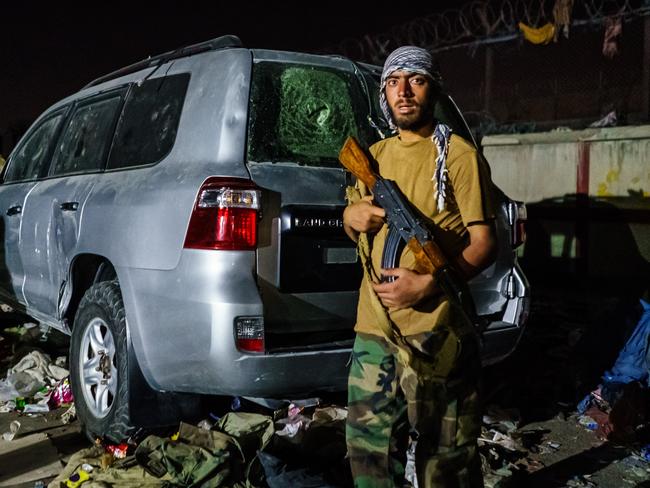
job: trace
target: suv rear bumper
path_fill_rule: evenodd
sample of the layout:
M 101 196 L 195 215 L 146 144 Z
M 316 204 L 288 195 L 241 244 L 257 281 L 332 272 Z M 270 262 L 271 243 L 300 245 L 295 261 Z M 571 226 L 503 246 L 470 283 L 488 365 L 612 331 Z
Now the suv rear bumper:
M 340 391 L 346 388 L 350 348 L 336 347 L 262 354 L 244 353 L 237 350 L 234 333 L 234 319 L 241 316 L 263 316 L 264 312 L 259 290 L 255 277 L 255 253 L 251 251 L 216 251 L 184 250 L 177 267 L 171 270 L 117 268 L 124 299 L 131 342 L 144 377 L 152 388 L 159 390 L 194 393 L 280 398 L 289 395 L 307 395 L 320 391 Z M 493 322 L 484 336 L 483 364 L 490 364 L 501 360 L 513 351 L 522 334 L 529 306 L 527 281 L 516 265 L 513 274 L 516 293 L 509 300 L 502 322 Z
M 144 377 L 153 389 L 192 393 L 274 397 L 309 394 L 319 391 L 338 391 L 347 388 L 347 365 L 351 349 L 286 352 L 274 354 L 246 354 L 236 350 L 233 321 L 238 316 L 263 316 L 263 307 L 254 276 L 255 253 L 251 251 L 214 251 L 184 250 L 177 268 L 168 271 L 130 268 L 121 268 L 117 270 L 122 290 L 132 345 Z

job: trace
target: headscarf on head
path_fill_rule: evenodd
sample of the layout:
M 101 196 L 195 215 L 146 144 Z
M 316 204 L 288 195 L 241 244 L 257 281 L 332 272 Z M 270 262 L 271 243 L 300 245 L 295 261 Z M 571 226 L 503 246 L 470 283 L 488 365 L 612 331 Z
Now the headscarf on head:
M 380 92 L 380 102 L 382 110 L 391 129 L 396 130 L 396 126 L 394 122 L 392 112 L 385 97 L 385 90 L 387 79 L 394 71 L 403 70 L 424 75 L 431 79 L 439 89 L 442 83 L 440 73 L 433 66 L 433 61 L 430 53 L 424 49 L 416 46 L 403 46 L 393 51 L 386 59 L 381 77 Z
M 380 86 L 380 104 L 385 117 L 393 131 L 398 130 L 386 98 L 385 91 L 387 78 L 395 71 L 400 70 L 421 74 L 428 77 L 439 90 L 442 85 L 442 79 L 440 74 L 433 66 L 433 61 L 430 53 L 424 49 L 416 46 L 404 46 L 395 50 L 387 57 L 383 69 Z M 447 190 L 447 180 L 448 172 L 446 166 L 449 142 L 451 135 L 451 130 L 446 124 L 436 123 L 432 139 L 437 148 L 436 168 L 433 176 L 436 204 L 438 211 L 444 210 Z

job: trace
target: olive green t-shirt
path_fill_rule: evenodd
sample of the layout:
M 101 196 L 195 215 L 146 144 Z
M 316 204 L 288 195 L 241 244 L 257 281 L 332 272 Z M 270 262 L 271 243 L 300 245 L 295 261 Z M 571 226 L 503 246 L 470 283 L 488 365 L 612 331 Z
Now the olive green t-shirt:
M 436 207 L 434 174 L 436 166 L 437 149 L 431 138 L 405 143 L 397 136 L 380 141 L 371 147 L 370 151 L 379 164 L 379 172 L 382 177 L 395 181 L 402 192 L 422 213 L 437 242 L 447 257 L 453 261 L 469 243 L 467 228 L 469 224 L 489 221 L 495 217 L 492 186 L 489 168 L 483 159 L 479 158 L 473 145 L 457 135 L 451 135 L 447 160 L 448 182 L 445 209 L 439 212 Z M 431 330 L 449 317 L 449 305 L 443 294 L 422 301 L 413 308 L 397 310 L 389 309 L 389 316 L 405 335 L 417 334 Z M 375 312 L 372 308 L 369 294 L 374 292 L 365 277 L 361 284 L 355 331 L 379 335 L 383 334 L 376 324 Z M 371 261 L 376 277 L 381 274 L 381 259 L 388 228 L 385 224 L 371 240 Z M 415 260 L 412 252 L 405 246 L 399 261 L 399 267 L 415 269 Z

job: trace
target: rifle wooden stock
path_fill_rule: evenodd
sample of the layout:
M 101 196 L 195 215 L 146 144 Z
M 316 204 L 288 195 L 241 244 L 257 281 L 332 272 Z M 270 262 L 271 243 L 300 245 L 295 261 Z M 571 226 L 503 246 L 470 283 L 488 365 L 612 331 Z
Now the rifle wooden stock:
M 407 242 L 408 248 L 413 252 L 416 262 L 416 271 L 422 274 L 435 274 L 435 271 L 447 265 L 447 260 L 439 247 L 435 242 L 429 241 L 423 244 L 419 242 L 417 238 L 413 237 Z
M 350 136 L 346 140 L 339 153 L 339 159 L 343 166 L 349 170 L 352 174 L 360 180 L 370 189 L 374 187 L 377 177 L 372 168 L 371 162 L 367 154 L 354 137 Z

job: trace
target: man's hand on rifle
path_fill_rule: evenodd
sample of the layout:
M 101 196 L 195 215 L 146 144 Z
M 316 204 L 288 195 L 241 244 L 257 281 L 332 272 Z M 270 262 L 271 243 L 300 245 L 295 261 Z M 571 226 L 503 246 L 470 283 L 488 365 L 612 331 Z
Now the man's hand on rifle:
M 396 278 L 393 282 L 373 283 L 372 285 L 379 298 L 386 307 L 397 309 L 412 307 L 424 299 L 432 296 L 436 294 L 440 291 L 435 284 L 433 276 L 429 274 L 421 274 L 405 268 L 381 269 L 382 275 L 395 277 Z
M 384 224 L 385 212 L 382 208 L 372 204 L 373 196 L 366 196 L 357 202 L 346 207 L 343 214 L 344 227 L 348 235 L 356 241 L 358 232 L 365 232 L 376 233 Z

